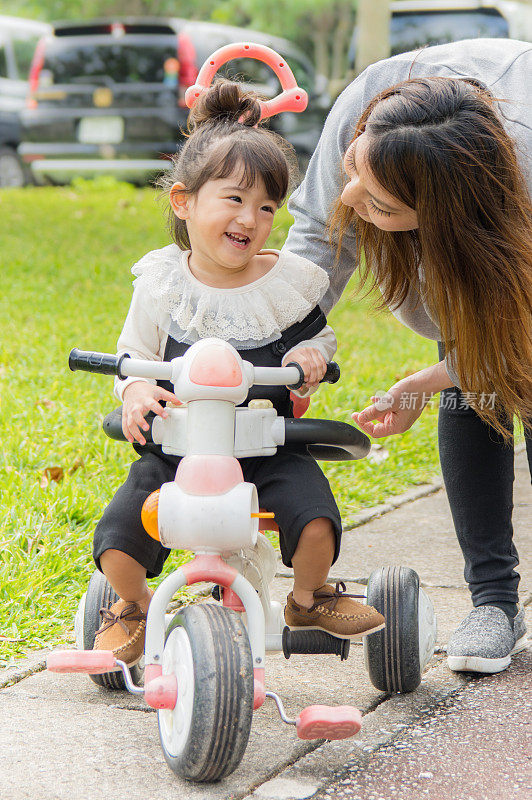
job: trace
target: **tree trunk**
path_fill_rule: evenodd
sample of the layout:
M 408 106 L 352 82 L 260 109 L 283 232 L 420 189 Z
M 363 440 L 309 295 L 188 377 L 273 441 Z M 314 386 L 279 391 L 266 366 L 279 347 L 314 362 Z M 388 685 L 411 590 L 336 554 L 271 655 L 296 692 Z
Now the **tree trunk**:
M 329 71 L 329 31 L 320 25 L 318 23 L 313 32 L 312 38 L 314 43 L 314 54 L 316 67 L 316 71 L 324 75 L 329 79 L 330 76 Z
M 357 23 L 356 71 L 357 75 L 364 70 L 368 65 L 389 56 L 390 52 L 390 4 L 389 0 L 359 0 L 358 4 Z
M 347 68 L 347 54 L 353 30 L 353 19 L 351 11 L 351 6 L 344 2 L 340 2 L 338 6 L 338 20 L 332 38 L 332 55 L 331 78 L 335 81 L 339 81 L 345 79 Z

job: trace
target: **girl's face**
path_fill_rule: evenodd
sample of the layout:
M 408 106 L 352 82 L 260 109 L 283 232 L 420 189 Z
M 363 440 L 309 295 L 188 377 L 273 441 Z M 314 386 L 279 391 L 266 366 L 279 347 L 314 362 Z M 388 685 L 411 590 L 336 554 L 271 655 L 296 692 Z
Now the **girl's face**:
M 341 201 L 344 205 L 352 207 L 359 216 L 366 221 L 385 231 L 404 231 L 418 229 L 418 221 L 416 211 L 388 193 L 377 181 L 367 165 L 366 155 L 369 142 L 368 135 L 364 132 L 349 147 L 344 158 L 344 168 L 347 174 L 349 181 L 342 192 Z
M 170 201 L 177 216 L 186 221 L 194 265 L 206 274 L 222 277 L 228 273 L 237 273 L 244 270 L 252 259 L 263 247 L 271 231 L 277 204 L 268 197 L 264 183 L 260 177 L 250 189 L 242 185 L 242 171 L 236 171 L 225 178 L 207 181 L 194 196 L 187 196 L 181 183 L 174 184 L 170 193 Z

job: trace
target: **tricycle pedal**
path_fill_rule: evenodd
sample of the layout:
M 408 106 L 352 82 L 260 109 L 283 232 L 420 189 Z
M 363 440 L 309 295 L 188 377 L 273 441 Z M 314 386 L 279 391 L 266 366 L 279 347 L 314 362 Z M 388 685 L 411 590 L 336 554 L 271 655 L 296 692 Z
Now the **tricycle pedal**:
M 76 673 L 99 674 L 109 672 L 120 668 L 112 651 L 98 650 L 58 650 L 47 655 L 47 670 L 60 673 Z
M 338 740 L 348 738 L 358 733 L 362 724 L 362 716 L 359 710 L 351 706 L 340 706 L 334 707 L 322 705 L 313 705 L 302 710 L 296 720 L 296 729 L 298 737 L 305 740 L 319 739 Z

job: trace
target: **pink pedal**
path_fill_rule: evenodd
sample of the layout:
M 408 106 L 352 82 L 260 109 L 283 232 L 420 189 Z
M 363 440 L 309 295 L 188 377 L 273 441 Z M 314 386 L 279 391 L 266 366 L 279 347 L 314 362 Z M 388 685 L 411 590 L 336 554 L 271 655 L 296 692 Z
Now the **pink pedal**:
M 97 650 L 61 650 L 50 653 L 47 657 L 47 670 L 60 673 L 78 673 L 99 674 L 114 670 L 117 668 L 115 657 L 111 651 Z
M 335 707 L 320 705 L 314 705 L 301 710 L 296 722 L 296 729 L 298 737 L 305 740 L 320 739 L 337 740 L 351 737 L 360 731 L 362 723 L 362 716 L 359 710 L 351 706 L 341 706 Z

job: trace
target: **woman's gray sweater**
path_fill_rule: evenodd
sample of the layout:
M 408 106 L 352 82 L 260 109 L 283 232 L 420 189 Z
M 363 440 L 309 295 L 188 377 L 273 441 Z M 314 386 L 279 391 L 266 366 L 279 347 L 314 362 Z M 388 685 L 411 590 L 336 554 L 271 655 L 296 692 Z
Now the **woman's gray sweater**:
M 532 195 L 532 44 L 508 39 L 479 39 L 462 41 L 398 55 L 372 65 L 350 84 L 338 98 L 327 119 L 321 137 L 302 184 L 292 195 L 287 208 L 295 219 L 284 248 L 312 260 L 326 270 L 330 277 L 330 287 L 321 304 L 326 315 L 338 300 L 356 265 L 356 244 L 354 236 L 347 233 L 344 238 L 339 263 L 335 265 L 335 252 L 330 245 L 326 227 L 329 214 L 345 183 L 342 159 L 353 136 L 357 120 L 371 100 L 382 90 L 408 78 L 439 76 L 458 78 L 472 78 L 484 84 L 499 102 L 498 108 L 506 129 L 516 145 L 519 161 Z M 391 310 L 399 321 L 424 337 L 436 340 L 441 338 L 439 326 L 431 317 L 425 304 L 413 290 L 401 306 Z M 451 378 L 459 386 L 458 377 L 448 359 L 446 366 Z

